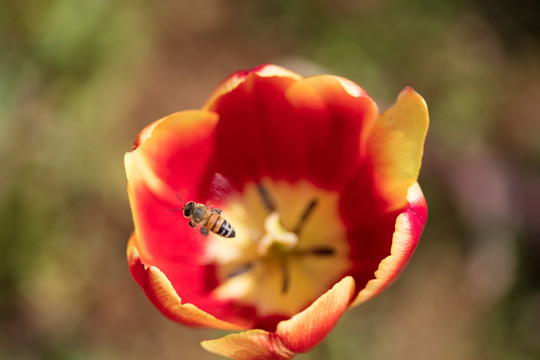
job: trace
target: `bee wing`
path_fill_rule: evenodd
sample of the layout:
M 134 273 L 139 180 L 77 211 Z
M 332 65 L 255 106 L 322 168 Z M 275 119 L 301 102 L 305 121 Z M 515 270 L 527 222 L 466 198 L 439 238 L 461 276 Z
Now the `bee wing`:
M 225 202 L 226 202 L 229 197 L 236 192 L 228 179 L 220 173 L 217 173 L 213 176 L 211 184 L 208 201 L 208 205 L 213 206 L 219 206 Z

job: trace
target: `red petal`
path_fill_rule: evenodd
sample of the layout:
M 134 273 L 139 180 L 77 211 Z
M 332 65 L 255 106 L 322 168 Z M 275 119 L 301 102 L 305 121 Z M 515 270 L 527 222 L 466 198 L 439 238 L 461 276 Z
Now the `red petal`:
M 137 282 L 143 289 L 150 300 L 165 316 L 173 320 L 187 325 L 199 327 L 209 327 L 221 329 L 239 329 L 243 327 L 220 320 L 196 307 L 194 304 L 183 304 L 181 299 L 176 292 L 168 279 L 157 267 L 144 265 L 141 261 L 137 248 L 135 246 L 135 235 L 132 235 L 128 247 L 128 259 L 131 274 Z
M 287 91 L 287 98 L 298 113 L 293 116 L 288 123 L 295 121 L 300 122 L 300 137 L 305 138 L 305 159 L 298 159 L 306 165 L 306 171 L 303 175 L 319 186 L 330 189 L 338 189 L 344 185 L 359 165 L 362 159 L 361 155 L 364 147 L 366 130 L 378 115 L 377 106 L 362 88 L 350 81 L 336 76 L 323 75 L 306 78 L 293 84 Z M 270 160 L 277 161 L 276 168 L 288 158 L 288 153 L 276 153 Z M 282 131 L 287 131 L 287 122 Z M 293 163 L 290 168 L 299 167 Z
M 233 90 L 225 94 L 210 106 L 210 110 L 218 113 L 220 120 L 217 128 L 215 170 L 223 174 L 238 188 L 242 188 L 245 183 L 251 181 L 256 181 L 269 174 L 268 153 L 274 151 L 283 151 L 284 146 L 289 148 L 291 159 L 300 160 L 297 147 L 290 148 L 291 142 L 301 139 L 301 132 L 294 123 L 288 123 L 289 127 L 288 131 L 283 131 L 283 127 L 287 122 L 282 120 L 291 112 L 290 106 L 284 97 L 285 90 L 296 80 L 290 77 L 262 77 L 255 73 L 249 73 L 244 81 Z
M 213 144 L 217 115 L 203 111 L 187 111 L 170 115 L 146 128 L 139 136 L 134 150 L 126 154 L 125 163 L 128 182 L 128 189 L 135 227 L 137 247 L 142 263 L 158 268 L 171 283 L 184 302 L 195 304 L 201 309 L 215 316 L 233 323 L 246 325 L 245 318 L 255 310 L 248 308 L 238 308 L 230 301 L 225 302 L 212 298 L 210 294 L 217 284 L 214 266 L 203 259 L 207 239 L 196 230 L 189 227 L 181 212 L 171 212 L 167 210 L 183 206 L 174 194 L 178 192 L 186 201 L 191 200 L 202 202 L 205 197 L 204 193 L 208 191 L 213 173 L 208 166 L 214 150 Z
M 403 90 L 395 105 L 376 120 L 368 137 L 368 145 L 366 151 L 366 162 L 359 167 L 349 183 L 344 189 L 340 204 L 340 210 L 343 221 L 348 230 L 348 237 L 351 248 L 350 257 L 354 265 L 350 272 L 360 289 L 372 278 L 380 263 L 391 251 L 397 216 L 408 208 L 406 194 L 409 187 L 416 182 L 421 161 L 424 140 L 428 122 L 427 111 L 423 99 L 410 88 Z
M 199 196 L 198 186 L 203 176 L 207 176 L 206 171 L 209 159 L 214 150 L 214 133 L 218 118 L 216 114 L 204 111 L 192 110 L 172 114 L 153 123 L 141 131 L 136 140 L 133 150 L 126 154 L 126 170 L 128 182 L 139 181 L 148 187 L 157 195 L 166 196 L 163 200 L 177 205 L 174 191 L 187 189 L 182 194 L 191 198 Z M 173 191 L 171 198 L 169 191 Z
M 427 205 L 419 185 L 416 183 L 409 188 L 407 198 L 408 204 L 408 208 L 397 217 L 395 224 L 395 231 L 393 235 L 390 255 L 385 258 L 379 265 L 378 269 L 375 273 L 375 278 L 371 280 L 366 284 L 365 288 L 360 291 L 353 305 L 357 305 L 370 299 L 377 295 L 394 281 L 399 275 L 411 257 L 416 247 L 425 224 L 427 220 Z
M 206 167 L 213 150 L 212 141 L 217 118 L 215 114 L 199 111 L 190 111 L 173 114 L 160 120 L 143 130 L 137 140 L 135 150 L 126 154 L 125 163 L 128 185 L 128 189 L 135 227 L 139 238 L 138 248 L 145 264 L 156 265 L 164 270 L 164 263 L 179 262 L 195 263 L 197 255 L 201 254 L 203 250 L 202 236 L 187 226 L 187 220 L 178 212 L 171 212 L 167 210 L 183 206 L 174 193 L 178 193 L 187 200 L 199 200 L 198 187 L 206 173 Z
M 343 190 L 339 205 L 341 218 L 347 230 L 347 238 L 350 248 L 349 257 L 354 265 L 348 273 L 354 277 L 357 287 L 361 288 L 371 279 L 381 260 L 385 258 L 390 252 L 392 238 L 394 231 L 396 218 L 400 212 L 389 212 L 383 211 L 383 203 L 374 189 L 371 174 L 366 164 L 357 168 L 356 173 L 349 183 Z
M 361 141 L 364 127 L 377 115 L 377 107 L 361 88 L 341 78 L 329 76 L 319 76 L 303 79 L 286 76 L 262 76 L 256 72 L 251 72 L 241 82 L 235 81 L 233 89 L 221 94 L 217 100 L 208 104 L 209 109 L 218 113 L 220 117 L 216 138 L 217 159 L 216 164 L 217 171 L 226 174 L 239 189 L 248 181 L 256 181 L 266 176 L 295 182 L 301 178 L 307 178 L 316 184 L 328 188 L 338 188 L 354 170 L 360 159 Z

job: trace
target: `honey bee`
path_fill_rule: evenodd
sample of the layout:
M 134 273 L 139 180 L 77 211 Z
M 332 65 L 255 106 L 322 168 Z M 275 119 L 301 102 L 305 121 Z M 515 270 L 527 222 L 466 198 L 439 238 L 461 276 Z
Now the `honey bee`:
M 226 238 L 233 238 L 237 234 L 231 224 L 221 216 L 222 210 L 217 208 L 210 208 L 204 204 L 191 201 L 184 203 L 183 199 L 177 194 L 176 194 L 184 206 L 182 208 L 168 210 L 171 211 L 177 211 L 182 210 L 184 217 L 189 218 L 190 219 L 188 225 L 193 228 L 200 224 L 200 233 L 206 237 L 211 232 Z M 219 174 L 215 174 L 211 191 L 215 192 L 214 197 L 223 196 L 224 188 L 229 186 L 226 180 Z

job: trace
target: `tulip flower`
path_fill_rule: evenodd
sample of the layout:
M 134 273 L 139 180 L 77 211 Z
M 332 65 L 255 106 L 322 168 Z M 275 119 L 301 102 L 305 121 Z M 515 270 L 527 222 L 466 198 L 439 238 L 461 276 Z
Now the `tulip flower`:
M 128 191 L 134 223 L 127 251 L 130 272 L 150 300 L 167 317 L 184 325 L 237 331 L 218 339 L 205 341 L 201 345 L 209 351 L 235 359 L 291 359 L 295 354 L 308 351 L 324 339 L 345 311 L 377 295 L 395 279 L 412 256 L 427 218 L 427 206 L 417 181 L 428 123 L 427 107 L 422 97 L 409 87 L 403 90 L 392 107 L 380 114 L 376 104 L 361 87 L 341 77 L 324 75 L 304 78 L 278 66 L 267 65 L 236 73 L 216 89 L 202 109 L 178 112 L 154 122 L 140 132 L 132 149 L 125 156 Z M 234 237 L 222 237 L 211 230 L 207 236 L 198 230 L 205 224 L 192 224 L 182 209 L 190 201 L 222 210 L 220 216 L 234 228 Z

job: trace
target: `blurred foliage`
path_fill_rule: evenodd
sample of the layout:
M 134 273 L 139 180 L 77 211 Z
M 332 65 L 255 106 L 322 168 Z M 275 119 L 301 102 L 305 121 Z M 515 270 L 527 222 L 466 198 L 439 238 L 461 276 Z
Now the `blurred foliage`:
M 537 359 L 540 355 L 540 125 L 540 25 L 538 2 L 390 0 L 304 0 L 166 1 L 0 0 L 0 155 L 3 171 L 0 180 L 0 359 L 142 359 L 217 358 L 201 350 L 197 342 L 217 333 L 183 328 L 168 321 L 153 308 L 129 276 L 124 251 L 132 227 L 125 189 L 122 158 L 140 129 L 149 122 L 177 110 L 200 107 L 212 89 L 232 71 L 267 62 L 278 63 L 306 75 L 320 72 L 340 74 L 357 82 L 371 94 L 384 111 L 404 86 L 411 85 L 427 99 L 432 121 L 420 180 L 430 207 L 430 219 L 415 257 L 398 282 L 379 298 L 347 313 L 325 342 L 299 359 Z

